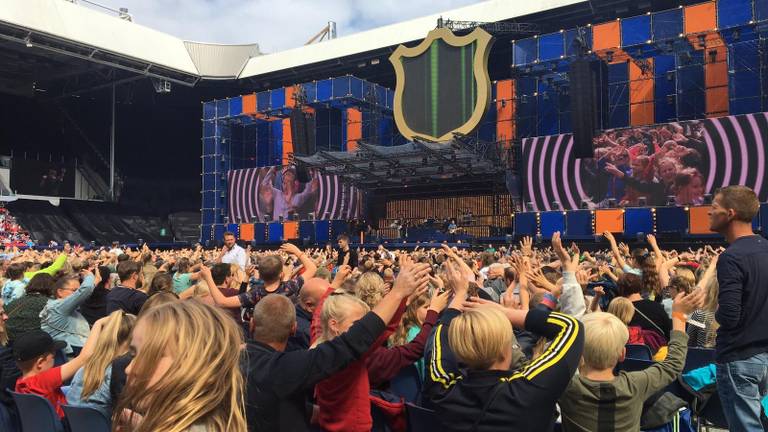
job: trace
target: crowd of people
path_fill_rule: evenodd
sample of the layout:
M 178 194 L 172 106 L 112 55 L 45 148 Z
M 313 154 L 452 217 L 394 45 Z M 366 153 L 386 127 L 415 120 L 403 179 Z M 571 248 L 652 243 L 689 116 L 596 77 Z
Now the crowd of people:
M 587 161 L 585 167 L 588 178 L 595 180 L 586 182 L 597 189 L 590 191 L 595 205 L 605 207 L 610 199 L 620 206 L 667 205 L 697 205 L 703 203 L 706 183 L 703 173 L 703 155 L 707 155 L 706 146 L 703 137 L 703 126 L 702 122 L 688 122 L 608 131 L 595 138 L 595 158 Z M 641 203 L 641 198 L 645 198 L 646 205 Z M 669 202 L 673 196 L 674 202 Z
M 640 431 L 642 414 L 654 405 L 650 400 L 682 374 L 688 346 L 716 350 L 716 384 L 731 431 L 761 431 L 762 399 L 768 392 L 768 290 L 768 242 L 752 232 L 751 221 L 759 205 L 755 193 L 745 187 L 728 187 L 716 194 L 710 218 L 712 229 L 724 235 L 729 248 L 661 249 L 653 235 L 632 249 L 606 232 L 607 249 L 588 252 L 566 245 L 558 232 L 546 246 L 524 238 L 518 246 L 477 250 L 443 247 L 411 250 L 355 249 L 342 234 L 337 247 L 302 249 L 288 243 L 273 251 L 242 248 L 232 233 L 225 233 L 223 248 L 170 250 L 106 248 L 91 250 L 65 245 L 64 251 L 6 249 L 2 263 L 3 284 L 0 310 L 0 387 L 45 397 L 62 419 L 66 405 L 91 407 L 110 419 L 115 431 L 370 431 L 374 426 L 373 408 L 393 431 L 405 431 L 404 398 L 434 412 L 434 430 L 547 431 L 559 422 L 565 431 Z M 627 344 L 646 346 L 656 362 L 639 372 L 614 372 L 625 359 Z M 403 376 L 414 380 L 417 394 L 401 394 Z M 12 399 L 2 390 L 0 401 L 13 410 Z
M 16 247 L 32 246 L 35 244 L 27 231 L 23 229 L 13 216 L 9 212 L 7 208 L 0 206 L 0 245 L 5 248 L 17 246 Z

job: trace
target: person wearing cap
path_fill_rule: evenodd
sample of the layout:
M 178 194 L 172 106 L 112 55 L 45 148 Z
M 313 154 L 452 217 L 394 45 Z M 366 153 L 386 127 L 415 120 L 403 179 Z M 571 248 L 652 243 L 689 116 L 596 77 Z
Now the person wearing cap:
M 47 333 L 41 330 L 35 330 L 23 334 L 14 341 L 13 348 L 13 356 L 23 375 L 16 381 L 15 392 L 26 394 L 34 394 L 46 398 L 53 406 L 59 416 L 63 418 L 64 414 L 61 405 L 66 403 L 66 399 L 61 390 L 62 383 L 71 379 L 92 354 L 106 318 L 97 320 L 80 354 L 70 361 L 60 366 L 54 367 L 54 356 L 56 352 L 67 346 L 67 342 L 55 340 Z

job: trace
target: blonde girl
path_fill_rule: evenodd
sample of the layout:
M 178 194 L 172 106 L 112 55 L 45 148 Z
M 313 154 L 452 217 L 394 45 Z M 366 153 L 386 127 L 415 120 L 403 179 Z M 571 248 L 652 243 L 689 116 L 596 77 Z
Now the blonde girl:
M 127 353 L 129 348 L 130 336 L 136 320 L 135 316 L 120 310 L 110 314 L 105 323 L 94 348 L 94 353 L 76 373 L 72 381 L 70 389 L 67 394 L 67 401 L 70 405 L 91 407 L 101 412 L 108 418 L 112 416 L 112 402 L 110 394 L 110 382 L 112 370 L 111 364 L 114 359 Z
M 244 411 L 244 387 L 240 364 L 242 333 L 233 320 L 223 310 L 193 300 L 174 302 L 152 308 L 140 317 L 132 335 L 131 348 L 135 353 L 134 359 L 126 369 L 128 379 L 113 418 L 113 430 L 143 432 L 155 431 L 174 432 L 190 431 L 199 432 L 240 432 L 246 430 Z

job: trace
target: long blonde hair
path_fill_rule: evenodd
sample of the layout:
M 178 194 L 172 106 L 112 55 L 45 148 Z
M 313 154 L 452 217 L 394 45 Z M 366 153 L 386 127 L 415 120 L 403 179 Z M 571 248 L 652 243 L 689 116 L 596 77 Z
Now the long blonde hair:
M 322 309 L 320 314 L 321 326 L 321 332 L 313 346 L 333 339 L 336 335 L 330 327 L 329 323 L 332 318 L 338 322 L 344 321 L 348 315 L 351 306 L 356 306 L 360 308 L 365 312 L 369 312 L 370 308 L 367 304 L 358 298 L 348 294 L 340 293 L 333 293 L 327 297 L 323 303 Z
M 427 292 L 413 300 L 407 307 L 400 323 L 398 327 L 390 338 L 389 342 L 391 346 L 400 346 L 408 343 L 408 332 L 411 327 L 420 326 L 422 325 L 418 318 L 418 310 L 426 305 L 430 303 L 430 294 Z
M 220 309 L 192 299 L 184 302 L 173 302 L 152 308 L 141 316 L 138 323 L 145 325 L 147 337 L 140 351 L 133 360 L 126 387 L 117 406 L 113 420 L 113 430 L 143 432 L 157 431 L 172 432 L 185 431 L 194 425 L 204 425 L 209 432 L 246 431 L 244 411 L 244 383 L 240 366 L 242 333 L 232 318 Z M 156 383 L 149 385 L 159 362 L 167 355 L 173 358 L 173 365 Z M 131 426 L 132 418 L 122 422 L 121 415 L 125 409 L 141 414 L 142 419 L 135 428 Z
M 80 399 L 84 400 L 98 389 L 104 382 L 106 369 L 115 358 L 126 353 L 132 330 L 136 321 L 136 317 L 130 314 L 126 314 L 121 309 L 111 313 L 104 325 L 95 346 L 93 355 L 88 359 L 83 368 L 83 387 Z

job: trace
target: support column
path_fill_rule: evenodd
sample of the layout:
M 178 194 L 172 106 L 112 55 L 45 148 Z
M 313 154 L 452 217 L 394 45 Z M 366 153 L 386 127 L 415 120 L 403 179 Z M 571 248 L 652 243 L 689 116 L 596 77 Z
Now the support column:
M 110 133 L 109 168 L 109 190 L 110 200 L 115 201 L 115 136 L 116 102 L 116 84 L 113 82 L 111 92 L 111 118 Z

